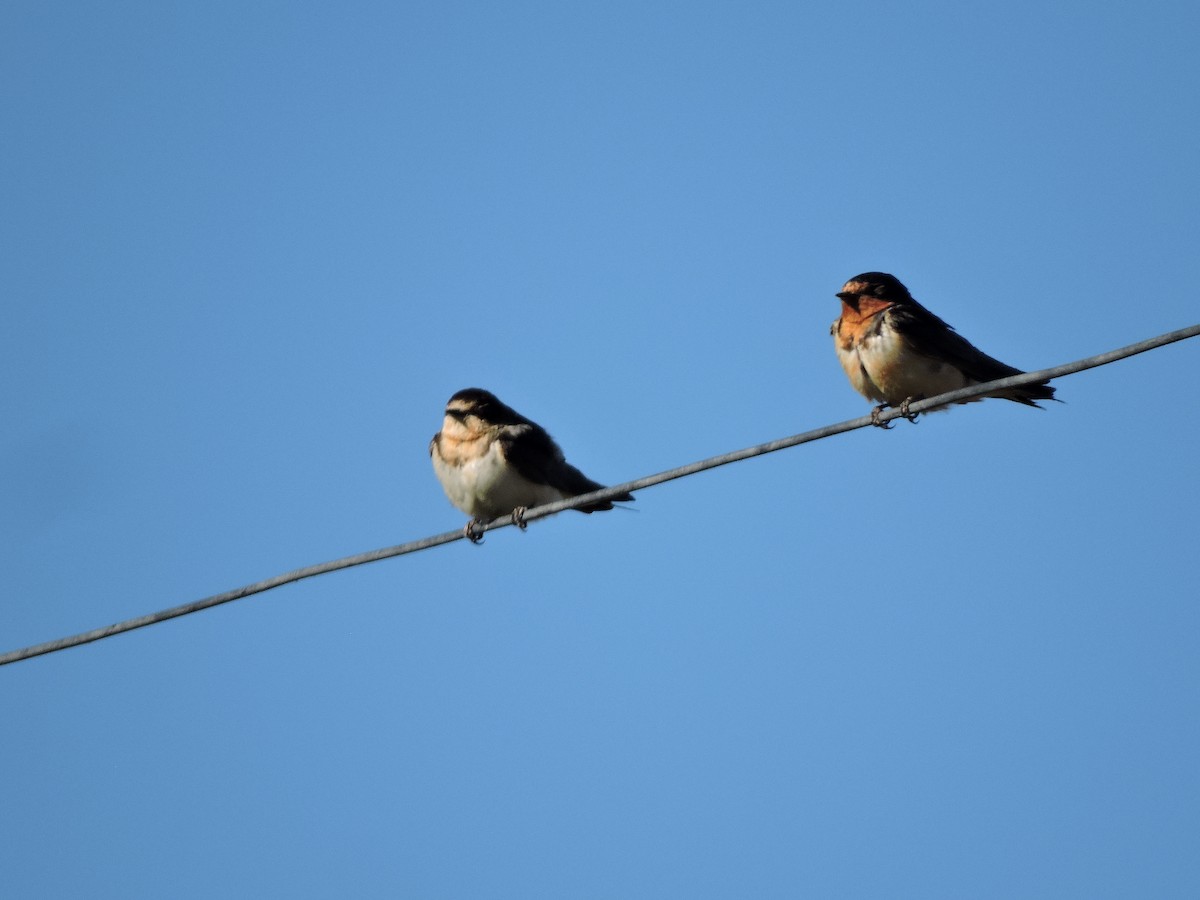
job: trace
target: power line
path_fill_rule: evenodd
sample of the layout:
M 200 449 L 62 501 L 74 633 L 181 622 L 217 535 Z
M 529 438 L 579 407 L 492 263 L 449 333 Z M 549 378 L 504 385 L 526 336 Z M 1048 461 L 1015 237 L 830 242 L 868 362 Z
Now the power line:
M 95 641 L 223 604 L 314 576 L 428 549 L 465 538 L 463 530 L 455 530 L 403 544 L 367 552 L 299 569 L 226 592 L 82 633 L 0 654 L 0 666 Z M 710 469 L 872 425 L 872 417 L 868 415 L 799 434 L 720 455 L 589 493 L 530 509 L 524 515 L 524 521 L 531 522 L 569 509 L 615 498 L 624 493 L 643 489 Z M 1200 325 L 1194 325 L 1121 348 L 1055 367 L 1008 377 L 950 392 L 910 404 L 909 413 L 915 414 L 1003 389 L 1057 378 L 1107 364 L 1179 341 L 1200 335 Z M 505 516 L 475 530 L 480 533 L 510 526 L 512 517 Z M 900 409 L 890 409 L 880 413 L 879 422 L 884 424 L 902 416 Z

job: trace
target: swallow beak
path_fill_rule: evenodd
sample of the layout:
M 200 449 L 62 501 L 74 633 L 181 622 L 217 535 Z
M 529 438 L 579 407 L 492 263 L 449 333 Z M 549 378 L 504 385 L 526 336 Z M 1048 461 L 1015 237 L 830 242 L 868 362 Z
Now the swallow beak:
M 845 304 L 853 309 L 857 312 L 858 308 L 858 295 L 847 291 L 837 292 L 836 296 Z

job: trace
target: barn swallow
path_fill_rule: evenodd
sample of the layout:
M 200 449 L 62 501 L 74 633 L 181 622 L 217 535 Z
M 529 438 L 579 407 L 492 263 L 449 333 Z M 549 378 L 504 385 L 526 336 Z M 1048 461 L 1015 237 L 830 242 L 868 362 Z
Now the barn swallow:
M 836 295 L 841 300 L 842 312 L 831 328 L 837 355 L 853 387 L 868 399 L 879 402 L 872 413 L 873 424 L 882 425 L 878 416 L 886 406 L 899 406 L 903 415 L 911 421 L 916 419 L 908 414 L 908 403 L 972 385 L 1024 373 L 978 350 L 954 329 L 915 300 L 904 285 L 891 274 L 870 271 L 850 279 Z M 1036 407 L 1036 400 L 1054 400 L 1055 389 L 1045 381 L 985 394 Z
M 562 450 L 542 427 L 514 411 L 485 389 L 469 388 L 455 393 L 447 403 L 442 429 L 433 437 L 429 448 L 434 471 L 451 503 L 471 517 L 463 531 L 475 543 L 483 539 L 476 531 L 477 526 L 509 513 L 514 524 L 524 529 L 524 509 L 603 489 L 604 485 L 594 482 L 565 460 Z M 579 512 L 590 513 L 614 508 L 611 501 L 601 501 L 578 507 Z M 626 493 L 612 499 L 633 502 L 635 497 Z

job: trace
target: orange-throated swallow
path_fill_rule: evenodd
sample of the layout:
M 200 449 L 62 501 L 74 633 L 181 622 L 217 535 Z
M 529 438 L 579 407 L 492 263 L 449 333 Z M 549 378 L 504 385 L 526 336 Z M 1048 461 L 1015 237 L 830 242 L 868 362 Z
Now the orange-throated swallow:
M 850 279 L 836 295 L 841 300 L 842 312 L 831 328 L 837 355 L 853 387 L 866 398 L 880 403 L 871 414 L 876 425 L 883 408 L 896 405 L 909 420 L 908 403 L 968 386 L 1024 373 L 978 350 L 954 329 L 915 300 L 904 285 L 891 274 L 870 271 Z M 986 394 L 1037 407 L 1036 400 L 1053 400 L 1055 389 L 1044 381 Z
M 429 448 L 434 470 L 448 498 L 456 507 L 471 516 L 463 532 L 475 543 L 482 539 L 474 528 L 509 513 L 515 524 L 524 529 L 524 509 L 603 489 L 604 485 L 594 482 L 565 460 L 562 450 L 543 428 L 516 412 L 486 390 L 470 387 L 454 394 L 448 401 L 441 431 L 434 435 Z M 577 508 L 584 513 L 613 509 L 613 502 L 601 501 Z M 635 498 L 626 492 L 613 500 L 632 502 Z

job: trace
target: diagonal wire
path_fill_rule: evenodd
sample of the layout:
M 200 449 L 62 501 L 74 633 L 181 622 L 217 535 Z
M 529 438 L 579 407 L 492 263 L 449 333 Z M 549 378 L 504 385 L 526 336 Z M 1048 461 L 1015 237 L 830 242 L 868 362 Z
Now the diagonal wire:
M 302 568 L 222 593 L 92 630 L 0 654 L 0 666 L 99 640 L 233 601 L 318 575 L 424 550 L 466 538 L 463 530 L 455 530 L 399 545 L 379 549 Z M 710 469 L 873 425 L 870 415 L 720 455 L 596 491 L 530 509 L 523 516 L 527 523 L 562 511 L 604 500 L 614 499 L 624 493 L 643 489 Z M 1194 325 L 1104 353 L 1051 368 L 1021 374 L 968 387 L 910 404 L 909 411 L 913 414 L 989 394 L 995 391 L 1056 378 L 1104 365 L 1179 341 L 1200 335 L 1200 325 Z M 506 516 L 477 528 L 476 534 L 511 526 L 511 517 Z M 902 416 L 900 409 L 889 409 L 880 414 L 879 421 L 884 424 Z

